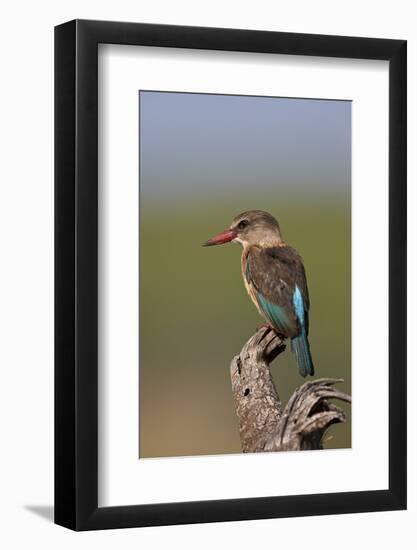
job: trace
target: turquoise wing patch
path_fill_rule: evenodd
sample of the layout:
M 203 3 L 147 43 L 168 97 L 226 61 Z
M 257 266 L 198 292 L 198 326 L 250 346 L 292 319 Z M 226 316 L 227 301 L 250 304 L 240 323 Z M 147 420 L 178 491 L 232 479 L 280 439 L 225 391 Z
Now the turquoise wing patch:
M 284 335 L 290 335 L 294 330 L 294 326 L 293 322 L 289 319 L 287 314 L 284 308 L 272 303 L 265 298 L 261 293 L 257 292 L 256 291 L 256 295 L 259 306 L 271 324 L 276 328 L 278 332 Z

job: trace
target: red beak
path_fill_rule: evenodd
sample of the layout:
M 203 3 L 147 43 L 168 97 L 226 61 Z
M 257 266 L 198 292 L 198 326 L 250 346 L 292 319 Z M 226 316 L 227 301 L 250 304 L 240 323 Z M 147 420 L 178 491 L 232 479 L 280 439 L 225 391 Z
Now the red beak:
M 206 241 L 203 245 L 204 246 L 212 246 L 226 243 L 231 241 L 236 238 L 237 234 L 235 230 L 231 229 L 226 229 L 226 230 L 222 232 L 210 239 Z

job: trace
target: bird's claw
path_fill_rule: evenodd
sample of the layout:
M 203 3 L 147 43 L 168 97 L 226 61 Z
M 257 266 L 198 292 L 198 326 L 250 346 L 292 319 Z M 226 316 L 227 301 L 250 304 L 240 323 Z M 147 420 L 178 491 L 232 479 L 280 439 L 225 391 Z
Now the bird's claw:
M 260 329 L 265 329 L 274 330 L 274 329 L 271 325 L 267 323 L 264 323 L 262 324 L 257 327 L 257 331 L 262 330 Z

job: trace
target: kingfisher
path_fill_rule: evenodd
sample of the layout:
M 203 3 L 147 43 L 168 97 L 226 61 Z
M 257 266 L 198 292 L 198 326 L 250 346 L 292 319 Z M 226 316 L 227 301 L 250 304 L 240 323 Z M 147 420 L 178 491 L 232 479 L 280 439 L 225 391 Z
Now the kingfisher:
M 233 219 L 230 227 L 205 242 L 202 246 L 212 246 L 232 242 L 240 243 L 243 247 L 241 261 L 243 279 L 247 292 L 261 315 L 275 332 L 283 338 L 290 338 L 291 348 L 296 357 L 301 376 L 314 375 L 314 369 L 308 337 L 309 329 L 309 296 L 305 270 L 301 256 L 295 249 L 284 242 L 278 222 L 270 213 L 259 210 L 250 210 L 240 214 Z

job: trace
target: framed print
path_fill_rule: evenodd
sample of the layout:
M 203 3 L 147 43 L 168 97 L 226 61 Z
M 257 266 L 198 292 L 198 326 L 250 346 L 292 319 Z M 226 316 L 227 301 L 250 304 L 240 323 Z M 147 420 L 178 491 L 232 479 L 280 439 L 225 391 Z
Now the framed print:
M 55 522 L 79 531 L 83 530 L 390 510 L 406 508 L 406 41 L 394 40 L 76 20 L 55 28 Z

